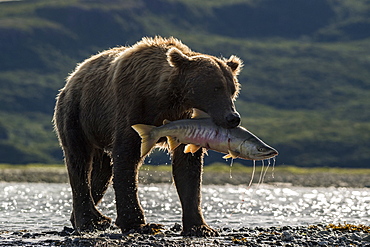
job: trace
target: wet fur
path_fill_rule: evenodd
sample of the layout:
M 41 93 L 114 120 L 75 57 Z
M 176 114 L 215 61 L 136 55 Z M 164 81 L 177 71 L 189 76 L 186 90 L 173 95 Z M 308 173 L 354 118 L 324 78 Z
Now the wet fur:
M 70 220 L 77 231 L 98 229 L 105 230 L 110 224 L 112 220 L 101 214 L 97 207 L 112 179 L 116 197 L 117 217 L 115 222 L 123 232 L 133 229 L 142 228 L 146 223 L 138 197 L 138 170 L 143 160 L 140 157 L 140 138 L 131 126 L 138 123 L 160 126 L 164 119 L 173 120 L 189 118 L 193 107 L 206 111 L 217 124 L 225 125 L 225 115 L 236 110 L 233 103 L 238 94 L 239 86 L 236 78 L 242 66 L 240 59 L 234 56 L 227 59 L 221 59 L 192 51 L 177 39 L 156 37 L 154 38 L 145 38 L 131 47 L 119 47 L 105 51 L 93 56 L 77 66 L 75 70 L 68 78 L 65 86 L 58 95 L 53 121 L 64 153 L 73 195 L 73 211 Z M 183 144 L 173 152 L 173 175 L 183 209 L 183 234 L 198 235 L 216 235 L 215 231 L 208 227 L 203 218 L 200 206 L 201 198 L 200 192 L 203 155 L 201 150 L 194 155 L 183 154 Z

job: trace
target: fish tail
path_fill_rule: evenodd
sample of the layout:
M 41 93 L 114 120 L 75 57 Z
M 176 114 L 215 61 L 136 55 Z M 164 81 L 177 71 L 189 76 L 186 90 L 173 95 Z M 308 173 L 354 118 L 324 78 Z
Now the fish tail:
M 153 137 L 152 131 L 156 128 L 156 126 L 141 124 L 137 124 L 132 126 L 131 127 L 138 133 L 142 140 L 141 143 L 141 157 L 143 157 L 148 154 L 155 145 L 157 141 L 157 139 Z

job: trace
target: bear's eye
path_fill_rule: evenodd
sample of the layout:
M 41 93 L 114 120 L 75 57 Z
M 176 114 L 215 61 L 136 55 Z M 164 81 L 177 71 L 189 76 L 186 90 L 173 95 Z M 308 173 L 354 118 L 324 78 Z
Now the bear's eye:
M 219 91 L 223 88 L 219 87 L 215 87 L 214 89 L 214 93 L 215 92 Z

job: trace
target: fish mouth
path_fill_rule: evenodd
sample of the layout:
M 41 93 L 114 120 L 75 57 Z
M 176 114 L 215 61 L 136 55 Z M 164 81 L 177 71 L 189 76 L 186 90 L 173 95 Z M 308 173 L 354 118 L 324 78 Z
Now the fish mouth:
M 252 160 L 263 160 L 275 157 L 276 156 L 279 154 L 278 151 L 274 150 L 271 150 L 270 152 L 258 155 L 259 156 Z

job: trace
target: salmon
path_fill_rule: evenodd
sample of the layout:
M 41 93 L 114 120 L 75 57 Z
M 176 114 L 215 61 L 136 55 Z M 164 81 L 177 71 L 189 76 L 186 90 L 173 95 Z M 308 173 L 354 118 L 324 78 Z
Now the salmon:
M 193 118 L 178 120 L 172 122 L 165 120 L 163 125 L 158 127 L 150 125 L 140 124 L 133 125 L 132 128 L 139 134 L 142 139 L 141 150 L 141 157 L 146 156 L 156 144 L 161 137 L 167 137 L 168 146 L 171 152 L 182 143 L 186 144 L 184 151 L 186 153 L 194 153 L 201 148 L 204 148 L 227 154 L 222 158 L 240 158 L 250 160 L 264 160 L 278 155 L 278 151 L 266 144 L 256 136 L 245 128 L 240 126 L 230 129 L 223 128 L 215 125 L 208 115 L 200 110 L 194 109 Z

